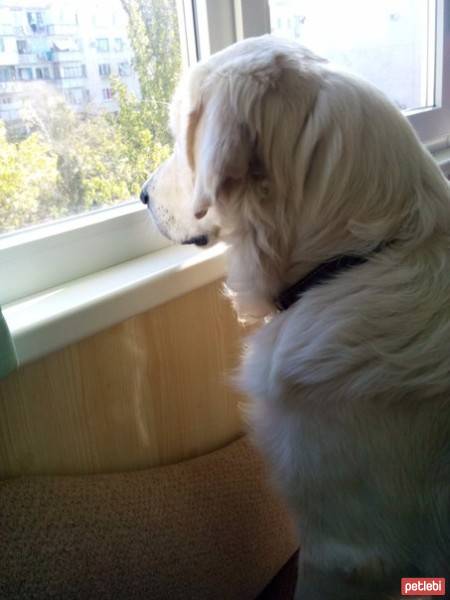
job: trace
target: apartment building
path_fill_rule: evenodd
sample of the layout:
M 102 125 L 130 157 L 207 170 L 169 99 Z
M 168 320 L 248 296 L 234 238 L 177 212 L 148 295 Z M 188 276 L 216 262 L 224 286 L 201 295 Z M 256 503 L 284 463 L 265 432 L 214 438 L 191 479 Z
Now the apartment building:
M 58 92 L 75 111 L 93 112 L 102 110 L 115 111 L 117 106 L 112 94 L 110 79 L 114 76 L 120 77 L 130 90 L 139 96 L 139 82 L 132 68 L 132 51 L 127 34 L 127 18 L 119 0 L 40 0 L 8 0 L 0 4 L 0 117 L 12 128 L 21 128 L 21 110 L 25 100 L 47 88 Z

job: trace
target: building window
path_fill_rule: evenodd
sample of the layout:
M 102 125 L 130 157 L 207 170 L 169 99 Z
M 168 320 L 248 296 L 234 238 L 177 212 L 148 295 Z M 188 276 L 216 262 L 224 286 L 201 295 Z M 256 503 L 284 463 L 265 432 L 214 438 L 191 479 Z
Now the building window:
M 43 16 L 41 12 L 27 12 L 27 18 L 29 26 L 33 32 L 41 32 L 45 29 L 44 28 Z
M 8 67 L 10 66 L 6 67 L 0 67 L 0 82 L 4 82 L 11 81 L 15 79 L 15 72 L 14 67 Z
M 109 52 L 109 40 L 106 38 L 99 38 L 96 41 L 97 52 Z
M 36 68 L 36 79 L 50 79 L 50 75 L 49 68 L 47 67 L 39 67 L 41 68 Z
M 121 38 L 115 38 L 113 43 L 114 51 L 116 52 L 120 52 L 124 50 L 124 45 L 125 47 L 124 40 Z
M 3 38 L 0 38 L 0 52 L 4 52 L 5 50 L 5 46 Z
M 131 73 L 131 68 L 129 63 L 127 62 L 122 62 L 124 63 L 119 63 L 118 68 L 118 72 L 120 76 L 129 76 Z
M 111 88 L 106 88 L 102 89 L 102 95 L 104 100 L 108 100 L 112 99 L 112 92 Z
M 17 50 L 20 55 L 29 54 L 31 53 L 31 49 L 28 44 L 26 40 L 16 40 Z
M 33 78 L 33 70 L 30 68 L 19 68 L 18 71 L 18 76 L 19 80 L 24 80 L 22 81 L 28 80 L 32 80 Z
M 100 77 L 101 76 L 107 76 L 111 75 L 111 68 L 110 64 L 99 64 L 98 69 Z
M 73 105 L 81 105 L 85 102 L 85 97 L 84 92 L 86 91 L 82 88 L 69 88 L 63 92 L 67 102 Z
M 0 99 L 0 103 L 3 104 L 12 104 L 13 100 L 12 96 L 2 96 Z
M 295 39 L 300 38 L 301 34 L 301 27 L 305 22 L 305 17 L 301 16 L 294 16 L 293 20 L 294 22 L 294 27 L 293 32 Z
M 84 65 L 73 65 L 75 66 L 62 67 L 62 78 L 66 79 L 73 78 L 81 78 L 86 77 L 86 69 Z

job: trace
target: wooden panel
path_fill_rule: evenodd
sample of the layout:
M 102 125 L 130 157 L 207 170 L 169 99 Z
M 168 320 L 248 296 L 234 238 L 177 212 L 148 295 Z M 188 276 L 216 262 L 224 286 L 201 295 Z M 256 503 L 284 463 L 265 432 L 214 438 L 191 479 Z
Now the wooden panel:
M 237 405 L 240 399 L 227 380 L 238 359 L 241 332 L 228 301 L 220 295 L 220 283 L 214 283 L 131 319 L 22 368 L 0 382 L 0 478 L 22 474 L 62 474 L 104 472 L 140 468 L 174 462 L 213 450 L 236 438 L 242 429 Z

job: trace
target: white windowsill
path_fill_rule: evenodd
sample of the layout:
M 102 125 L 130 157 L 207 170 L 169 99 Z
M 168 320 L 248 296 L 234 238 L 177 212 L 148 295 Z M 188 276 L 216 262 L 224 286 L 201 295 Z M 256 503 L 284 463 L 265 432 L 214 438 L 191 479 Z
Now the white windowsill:
M 170 247 L 84 277 L 6 305 L 2 309 L 16 348 L 19 365 L 27 363 L 131 317 L 216 280 L 225 274 L 225 247 L 222 243 L 206 250 L 200 250 L 192 246 Z

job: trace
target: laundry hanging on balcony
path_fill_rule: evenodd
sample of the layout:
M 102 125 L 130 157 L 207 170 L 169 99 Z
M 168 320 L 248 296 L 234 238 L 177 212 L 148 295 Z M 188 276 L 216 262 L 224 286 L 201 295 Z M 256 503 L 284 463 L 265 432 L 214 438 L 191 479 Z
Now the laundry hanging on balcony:
M 53 41 L 52 46 L 52 50 L 55 51 L 59 52 L 78 51 L 79 49 L 77 44 L 75 40 L 69 39 L 60 39 L 62 40 Z

